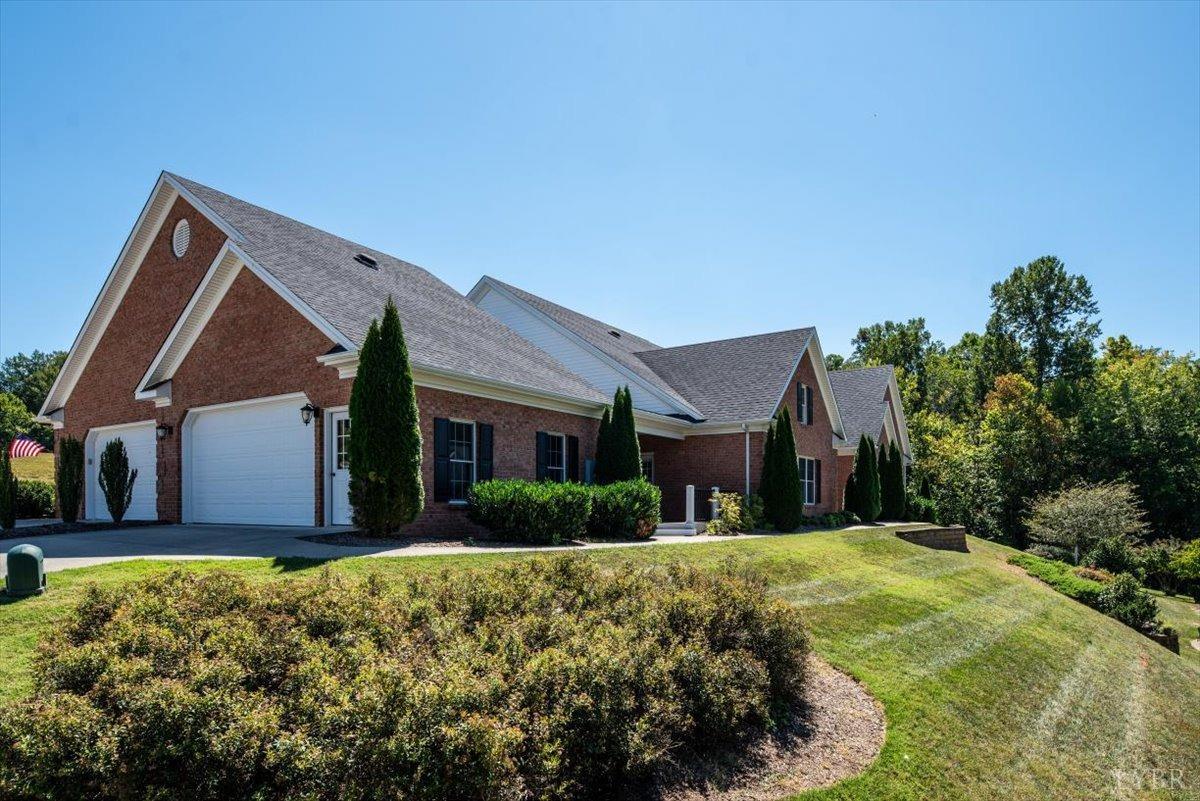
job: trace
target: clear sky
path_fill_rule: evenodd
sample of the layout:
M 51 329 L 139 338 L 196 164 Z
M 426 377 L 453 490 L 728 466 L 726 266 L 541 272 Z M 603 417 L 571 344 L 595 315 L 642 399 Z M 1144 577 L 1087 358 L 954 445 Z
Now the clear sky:
M 1093 283 L 1105 332 L 1180 351 L 1200 349 L 1200 3 L 1085 5 L 653 5 L 0 5 L 0 354 L 69 346 L 162 168 L 424 266 L 464 293 L 485 272 L 668 345 L 816 324 L 827 352 L 845 352 L 859 325 L 924 315 L 935 336 L 949 343 L 985 322 L 990 284 L 1038 255 L 1055 254 Z

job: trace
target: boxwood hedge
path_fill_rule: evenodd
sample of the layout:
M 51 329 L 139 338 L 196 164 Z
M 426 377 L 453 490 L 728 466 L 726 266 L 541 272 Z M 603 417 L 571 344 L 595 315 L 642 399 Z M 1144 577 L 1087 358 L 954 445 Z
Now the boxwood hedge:
M 0 717 L 0 797 L 339 799 L 526 799 L 624 797 L 683 748 L 703 755 L 731 746 L 748 727 L 769 726 L 801 698 L 807 642 L 797 611 L 767 593 L 763 582 L 726 571 L 706 572 L 686 567 L 602 569 L 581 556 L 535 559 L 489 569 L 421 574 L 396 582 L 349 578 L 326 570 L 314 577 L 253 582 L 230 572 L 175 571 L 112 589 L 93 588 L 37 657 L 35 693 Z

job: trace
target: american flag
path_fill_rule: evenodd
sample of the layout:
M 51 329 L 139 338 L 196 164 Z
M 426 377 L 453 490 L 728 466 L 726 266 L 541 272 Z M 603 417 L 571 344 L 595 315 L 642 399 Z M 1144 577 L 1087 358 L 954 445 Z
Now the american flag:
M 10 443 L 8 449 L 9 458 L 16 458 L 37 455 L 46 452 L 46 449 L 33 439 L 25 435 L 17 435 Z

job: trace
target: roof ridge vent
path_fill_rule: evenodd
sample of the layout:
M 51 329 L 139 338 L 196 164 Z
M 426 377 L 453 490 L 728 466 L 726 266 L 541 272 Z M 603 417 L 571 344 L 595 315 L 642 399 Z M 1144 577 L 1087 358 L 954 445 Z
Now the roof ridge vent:
M 378 264 L 375 259 L 362 253 L 354 255 L 354 260 L 372 269 L 378 269 Z

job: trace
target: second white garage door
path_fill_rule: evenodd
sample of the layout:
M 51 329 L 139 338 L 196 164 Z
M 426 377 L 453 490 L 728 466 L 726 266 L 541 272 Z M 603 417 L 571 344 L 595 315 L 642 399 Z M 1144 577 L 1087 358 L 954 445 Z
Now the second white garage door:
M 279 525 L 314 525 L 314 428 L 303 424 L 298 410 L 307 401 L 302 397 L 288 397 L 193 412 L 184 428 L 184 518 L 186 522 Z

